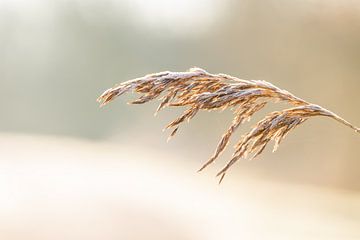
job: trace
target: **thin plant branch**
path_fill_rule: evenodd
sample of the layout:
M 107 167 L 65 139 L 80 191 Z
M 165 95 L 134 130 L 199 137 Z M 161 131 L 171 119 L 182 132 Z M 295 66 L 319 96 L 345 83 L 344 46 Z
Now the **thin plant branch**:
M 248 120 L 271 100 L 287 102 L 295 107 L 270 113 L 262 120 L 257 123 L 235 146 L 235 150 L 231 159 L 217 175 L 221 182 L 231 166 L 242 158 L 254 158 L 262 152 L 270 141 L 275 141 L 274 151 L 276 151 L 280 143 L 290 131 L 311 117 L 318 116 L 323 116 L 331 118 L 360 133 L 360 129 L 334 113 L 322 107 L 308 102 L 263 80 L 244 80 L 224 74 L 211 74 L 200 68 L 192 68 L 186 72 L 172 72 L 168 71 L 151 74 L 121 83 L 115 87 L 107 90 L 96 100 L 103 106 L 126 92 L 135 92 L 142 95 L 130 104 L 142 104 L 160 97 L 161 102 L 155 113 L 156 114 L 165 107 L 187 107 L 184 113 L 167 125 L 164 129 L 173 129 L 169 137 L 174 136 L 183 122 L 189 121 L 201 110 L 218 110 L 231 109 L 235 115 L 232 123 L 222 137 L 213 155 L 199 170 L 200 172 L 216 160 L 226 148 L 232 135 L 242 123 Z

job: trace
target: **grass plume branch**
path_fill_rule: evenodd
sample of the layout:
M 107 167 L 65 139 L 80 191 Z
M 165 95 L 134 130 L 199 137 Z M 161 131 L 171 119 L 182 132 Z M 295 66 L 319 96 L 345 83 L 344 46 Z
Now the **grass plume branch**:
M 249 119 L 269 102 L 273 100 L 287 102 L 295 107 L 270 113 L 262 120 L 257 123 L 248 133 L 244 135 L 236 145 L 232 158 L 217 175 L 221 182 L 229 168 L 241 158 L 254 158 L 262 152 L 270 141 L 275 141 L 274 152 L 281 142 L 290 131 L 312 117 L 323 116 L 331 118 L 360 133 L 360 129 L 349 123 L 349 122 L 328 110 L 299 98 L 285 90 L 279 88 L 268 82 L 261 80 L 244 80 L 224 74 L 211 74 L 200 68 L 192 68 L 186 72 L 173 72 L 167 71 L 148 75 L 121 83 L 115 87 L 108 89 L 97 100 L 103 106 L 127 92 L 135 92 L 142 95 L 130 103 L 135 104 L 142 104 L 160 97 L 161 102 L 154 114 L 166 107 L 187 107 L 184 113 L 164 128 L 173 130 L 169 137 L 174 136 L 183 122 L 189 121 L 201 110 L 218 110 L 231 109 L 235 115 L 231 124 L 220 140 L 214 153 L 211 157 L 199 170 L 200 172 L 216 160 L 226 148 L 232 135 L 243 122 Z

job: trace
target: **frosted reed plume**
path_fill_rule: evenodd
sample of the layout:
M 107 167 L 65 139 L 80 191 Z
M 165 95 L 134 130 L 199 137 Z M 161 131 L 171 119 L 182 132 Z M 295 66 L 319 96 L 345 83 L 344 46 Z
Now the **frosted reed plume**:
M 272 112 L 254 126 L 250 132 L 244 135 L 236 145 L 232 158 L 218 174 L 221 182 L 229 168 L 241 158 L 254 158 L 260 154 L 271 140 L 275 141 L 274 152 L 278 148 L 279 144 L 290 131 L 311 117 L 316 116 L 325 116 L 334 119 L 360 133 L 360 129 L 328 110 L 297 97 L 285 90 L 279 88 L 268 82 L 261 80 L 244 80 L 224 74 L 211 74 L 200 68 L 192 68 L 187 72 L 171 72 L 167 71 L 148 75 L 121 83 L 117 86 L 107 90 L 97 99 L 101 106 L 105 105 L 117 97 L 129 91 L 141 94 L 139 98 L 130 103 L 135 104 L 142 104 L 160 97 L 161 102 L 155 113 L 166 107 L 186 106 L 187 110 L 180 116 L 166 126 L 166 129 L 172 129 L 170 137 L 174 136 L 182 123 L 191 120 L 199 110 L 216 110 L 231 109 L 235 115 L 231 124 L 222 137 L 212 157 L 201 167 L 199 172 L 215 161 L 227 146 L 232 135 L 243 122 L 248 120 L 271 100 L 287 102 L 295 107 L 280 111 Z

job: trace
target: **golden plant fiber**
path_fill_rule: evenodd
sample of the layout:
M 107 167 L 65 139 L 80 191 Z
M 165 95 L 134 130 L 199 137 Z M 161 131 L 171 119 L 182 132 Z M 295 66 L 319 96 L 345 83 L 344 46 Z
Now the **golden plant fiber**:
M 347 126 L 360 133 L 360 129 L 356 127 L 334 113 L 322 107 L 308 102 L 263 80 L 244 80 L 224 74 L 211 74 L 200 68 L 192 68 L 186 72 L 172 72 L 168 71 L 150 74 L 142 77 L 127 81 L 105 91 L 97 100 L 103 106 L 110 102 L 115 98 L 127 92 L 135 92 L 141 94 L 139 98 L 131 102 L 131 104 L 142 104 L 160 97 L 161 102 L 155 113 L 166 107 L 187 107 L 186 111 L 180 116 L 166 126 L 166 129 L 172 129 L 170 137 L 174 136 L 182 123 L 191 120 L 199 110 L 217 110 L 232 109 L 234 116 L 232 123 L 222 137 L 213 155 L 198 171 L 201 171 L 216 160 L 225 149 L 232 135 L 241 124 L 249 119 L 269 102 L 273 100 L 287 102 L 295 107 L 270 113 L 253 127 L 250 132 L 244 135 L 235 146 L 235 150 L 231 159 L 218 173 L 221 182 L 229 168 L 241 158 L 254 158 L 260 154 L 271 140 L 275 142 L 274 151 L 278 148 L 279 144 L 290 131 L 311 117 L 318 116 L 324 116 L 329 117 Z

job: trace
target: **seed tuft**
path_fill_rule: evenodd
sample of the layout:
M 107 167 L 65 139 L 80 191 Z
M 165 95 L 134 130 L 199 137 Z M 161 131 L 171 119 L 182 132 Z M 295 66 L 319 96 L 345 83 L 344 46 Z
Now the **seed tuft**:
M 200 68 L 192 68 L 186 72 L 166 72 L 155 73 L 121 83 L 115 87 L 106 90 L 97 100 L 102 107 L 124 93 L 131 91 L 142 95 L 130 104 L 142 104 L 155 99 L 162 95 L 160 103 L 155 114 L 166 107 L 188 107 L 182 115 L 167 125 L 164 129 L 172 129 L 169 139 L 174 136 L 183 122 L 189 121 L 201 110 L 218 110 L 231 109 L 235 115 L 231 124 L 220 140 L 212 157 L 198 170 L 201 171 L 216 160 L 226 148 L 232 135 L 242 123 L 250 119 L 253 115 L 264 107 L 270 101 L 283 101 L 295 106 L 291 108 L 270 113 L 262 120 L 257 123 L 248 133 L 244 135 L 236 145 L 232 158 L 217 174 L 221 182 L 230 167 L 242 158 L 254 158 L 261 154 L 270 141 L 274 141 L 274 152 L 278 149 L 279 145 L 289 132 L 310 118 L 316 116 L 322 116 L 329 117 L 347 126 L 360 133 L 360 129 L 356 127 L 334 113 L 317 105 L 308 102 L 263 80 L 244 80 L 224 74 L 211 74 Z

